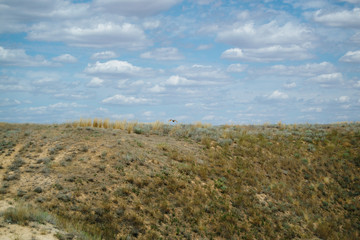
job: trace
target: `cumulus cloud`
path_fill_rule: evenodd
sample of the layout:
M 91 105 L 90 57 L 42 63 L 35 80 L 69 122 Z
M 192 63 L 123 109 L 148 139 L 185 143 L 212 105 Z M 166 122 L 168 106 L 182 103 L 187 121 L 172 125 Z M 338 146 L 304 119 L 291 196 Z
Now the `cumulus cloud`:
M 288 83 L 284 84 L 284 87 L 288 89 L 291 89 L 296 87 L 297 86 L 295 82 L 290 82 L 292 83 Z
M 227 71 L 228 72 L 241 72 L 245 71 L 245 70 L 247 67 L 247 65 L 241 64 L 232 64 L 228 66 Z
M 167 48 L 158 48 L 152 51 L 146 52 L 142 54 L 141 53 L 141 58 L 150 59 L 161 60 L 168 61 L 175 60 L 179 60 L 183 58 L 183 57 L 179 52 L 177 48 L 169 47 L 165 47 Z
M 73 56 L 70 54 L 64 54 L 53 58 L 54 61 L 64 63 L 73 63 L 77 62 L 77 58 Z
M 46 60 L 43 56 L 37 55 L 38 56 L 33 56 L 27 55 L 24 49 L 7 49 L 0 46 L 0 64 L 4 65 L 13 66 L 31 67 L 44 66 L 48 66 L 55 65 L 50 62 Z
M 86 73 L 96 75 L 96 74 L 105 75 L 129 76 L 139 75 L 143 73 L 146 69 L 140 68 L 142 67 L 135 66 L 130 63 L 126 61 L 112 60 L 105 62 L 98 62 L 98 61 L 94 64 L 88 64 L 87 68 L 85 70 Z
M 102 11 L 125 16 L 133 16 L 144 17 L 154 15 L 166 10 L 170 8 L 180 2 L 182 0 L 152 0 L 150 5 L 148 0 L 94 0 L 94 6 L 98 8 Z
M 182 65 L 176 68 L 175 71 L 178 74 L 186 77 L 189 78 L 197 80 L 205 80 L 205 81 L 210 79 L 214 80 L 219 79 L 224 79 L 228 78 L 228 77 L 224 71 L 220 68 L 215 67 L 210 65 L 195 64 L 191 66 L 186 66 Z
M 355 8 L 351 10 L 342 10 L 335 12 L 324 12 L 323 10 L 319 10 L 314 13 L 313 17 L 314 21 L 324 24 L 328 26 L 337 27 L 356 27 L 356 28 L 360 27 L 360 8 Z
M 307 49 L 300 46 L 295 45 L 287 46 L 274 45 L 274 46 L 252 49 L 246 49 L 234 48 L 226 50 L 222 53 L 221 58 L 227 59 L 238 60 L 242 60 L 258 62 L 280 61 L 289 60 L 302 60 L 311 58 L 312 56 Z
M 351 99 L 347 96 L 342 96 L 338 98 L 337 101 L 341 103 L 348 103 L 350 100 Z
M 257 26 L 253 22 L 243 23 L 237 23 L 229 28 L 219 32 L 217 36 L 218 41 L 227 43 L 237 47 L 248 48 L 262 48 L 271 46 L 282 45 L 302 45 L 309 42 L 313 38 L 311 30 L 305 26 L 289 22 L 283 25 L 279 25 L 276 21 L 271 21 L 269 23 Z
M 96 19 L 89 19 L 76 22 L 63 22 L 53 23 L 45 22 L 36 24 L 32 26 L 27 38 L 31 40 L 42 41 L 62 41 L 70 45 L 84 47 L 121 47 L 133 50 L 141 49 L 149 45 L 150 43 L 147 39 L 143 30 L 136 25 L 129 23 L 122 23 L 107 21 Z
M 99 87 L 103 86 L 104 80 L 100 78 L 96 77 L 95 77 L 86 85 L 89 87 Z
M 335 73 L 323 74 L 310 78 L 309 80 L 320 84 L 320 86 L 325 87 L 329 87 L 333 85 L 341 83 L 343 81 L 343 77 L 342 73 L 336 72 Z
M 102 100 L 102 103 L 109 104 L 123 105 L 142 104 L 148 104 L 152 102 L 150 99 L 134 97 L 135 96 L 126 96 L 119 94 L 113 96 Z
M 49 1 L 37 0 L 30 1 L 24 0 L 5 0 L 1 1 L 0 10 L 3 10 L 0 15 L 0 22 L 5 22 L 8 24 L 0 24 L 0 32 L 15 32 L 26 31 L 29 25 L 33 24 L 34 22 L 45 21 L 49 21 L 71 19 L 77 19 L 81 17 L 87 16 L 89 11 L 89 4 L 85 3 L 77 3 L 75 4 L 68 1 L 58 0 Z
M 151 20 L 143 22 L 143 26 L 145 29 L 149 29 L 150 30 L 158 28 L 160 25 L 160 21 L 158 20 L 149 21 Z
M 117 56 L 117 54 L 115 52 L 111 51 L 102 51 L 104 52 L 100 52 L 94 53 L 91 57 L 91 59 L 105 59 L 116 58 Z
M 170 77 L 165 81 L 165 85 L 174 86 L 180 86 L 195 85 L 199 83 L 193 80 L 190 80 L 184 77 L 181 77 L 177 75 L 174 75 Z
M 293 60 L 304 60 L 312 57 L 308 50 L 312 48 L 311 40 L 314 40 L 313 31 L 306 26 L 289 22 L 281 25 L 276 21 L 272 21 L 261 25 L 257 25 L 253 22 L 240 23 L 236 23 L 230 27 L 220 31 L 217 35 L 217 41 L 223 42 L 235 46 L 235 48 L 228 49 L 222 53 L 222 58 L 261 62 L 259 61 L 272 61 Z
M 332 63 L 326 62 L 322 62 L 320 63 L 309 63 L 302 65 L 295 66 L 279 65 L 275 65 L 264 71 L 264 73 L 278 75 L 292 76 L 309 77 L 317 76 L 317 75 L 329 73 L 333 73 L 336 71 L 335 67 Z
M 340 61 L 345 62 L 349 62 L 360 63 L 360 50 L 356 51 L 348 51 L 345 55 L 340 58 Z
M 158 85 L 156 85 L 148 90 L 150 91 L 148 92 L 156 93 L 160 93 L 165 92 L 166 88 L 162 86 Z
M 289 96 L 287 94 L 277 90 L 274 91 L 274 92 L 270 94 L 267 98 L 273 100 L 284 100 L 289 98 Z

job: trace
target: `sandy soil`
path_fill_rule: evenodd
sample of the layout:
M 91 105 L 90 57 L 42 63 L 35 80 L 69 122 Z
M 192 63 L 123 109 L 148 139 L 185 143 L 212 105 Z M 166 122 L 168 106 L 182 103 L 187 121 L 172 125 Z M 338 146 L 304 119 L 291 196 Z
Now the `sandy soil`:
M 46 225 L 32 222 L 27 226 L 21 226 L 17 224 L 10 224 L 4 221 L 4 217 L 0 217 L 0 240 L 54 240 L 59 239 L 54 236 L 59 230 L 52 225 L 48 223 Z M 0 213 L 4 211 L 9 208 L 13 207 L 10 200 L 0 200 Z

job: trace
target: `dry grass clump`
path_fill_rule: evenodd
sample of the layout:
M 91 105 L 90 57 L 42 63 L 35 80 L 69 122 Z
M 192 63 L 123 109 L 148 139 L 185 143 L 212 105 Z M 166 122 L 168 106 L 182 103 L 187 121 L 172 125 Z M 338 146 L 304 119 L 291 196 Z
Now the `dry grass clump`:
M 79 122 L 79 126 L 82 127 L 90 127 L 92 126 L 92 122 L 91 119 L 85 119 L 81 118 Z
M 163 129 L 164 123 L 160 121 L 156 121 L 152 123 L 151 122 L 152 130 L 154 131 L 158 131 Z
M 0 214 L 4 219 L 6 223 L 7 222 L 12 224 L 27 225 L 31 222 L 45 223 L 48 222 L 54 222 L 54 218 L 47 213 L 38 209 L 33 207 L 32 205 L 24 203 L 25 202 L 18 202 L 15 207 L 8 208 L 8 209 L 1 213 Z
M 121 121 L 117 120 L 116 120 L 113 125 L 113 128 L 116 129 L 125 130 L 127 124 L 126 120 Z

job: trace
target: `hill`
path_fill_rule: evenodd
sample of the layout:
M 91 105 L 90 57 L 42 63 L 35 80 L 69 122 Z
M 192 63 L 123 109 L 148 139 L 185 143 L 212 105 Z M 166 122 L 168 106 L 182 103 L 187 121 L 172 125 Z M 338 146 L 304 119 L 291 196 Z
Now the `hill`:
M 348 123 L 325 125 L 276 125 L 242 126 L 235 125 L 213 126 L 199 123 L 191 125 L 176 124 L 170 125 L 158 122 L 149 124 L 122 122 L 111 123 L 97 120 L 87 122 L 83 120 L 77 123 L 46 125 L 0 123 L 0 222 L 0 234 L 10 230 L 11 223 L 29 227 L 35 224 L 52 225 L 44 233 L 60 239 L 359 239 L 360 223 L 360 123 Z M 33 233 L 33 239 L 42 239 L 40 234 Z

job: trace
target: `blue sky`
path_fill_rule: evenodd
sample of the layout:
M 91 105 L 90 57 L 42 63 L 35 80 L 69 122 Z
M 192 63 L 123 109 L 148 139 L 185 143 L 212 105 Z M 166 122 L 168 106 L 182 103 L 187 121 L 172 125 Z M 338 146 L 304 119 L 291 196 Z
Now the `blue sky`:
M 215 124 L 233 123 L 237 124 L 288 123 L 326 123 L 360 120 L 360 0 L 273 0 L 262 1 L 250 0 L 236 1 L 214 0 L 101 0 L 86 1 L 48 0 L 0 0 L 0 121 L 15 122 L 58 123 L 88 118 L 108 118 L 112 120 L 137 120 L 141 122 L 166 121 L 171 118 L 183 123 L 199 121 Z

